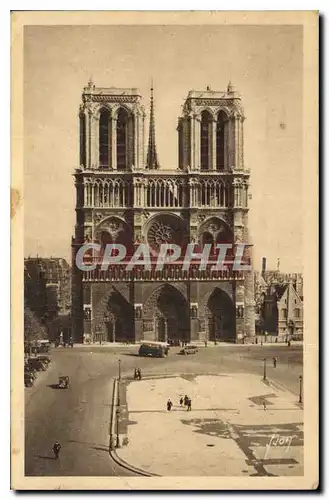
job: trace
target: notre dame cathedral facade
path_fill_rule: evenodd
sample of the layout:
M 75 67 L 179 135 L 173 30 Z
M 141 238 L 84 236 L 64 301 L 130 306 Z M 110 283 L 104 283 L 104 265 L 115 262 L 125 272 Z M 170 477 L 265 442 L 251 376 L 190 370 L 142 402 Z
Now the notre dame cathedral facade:
M 245 337 L 254 337 L 254 308 L 253 273 L 235 269 L 229 264 L 226 270 L 211 271 L 209 266 L 202 270 L 194 263 L 187 271 L 178 263 L 166 264 L 162 270 L 139 268 L 135 271 L 128 271 L 122 262 L 103 271 L 98 263 L 93 270 L 81 271 L 75 264 L 76 252 L 86 242 L 97 242 L 103 249 L 107 243 L 120 243 L 126 245 L 128 258 L 140 242 L 147 243 L 155 256 L 161 243 L 175 243 L 183 249 L 192 241 L 200 252 L 204 244 L 231 243 L 250 243 L 248 228 L 248 189 L 250 172 L 244 167 L 243 136 L 244 114 L 240 96 L 230 84 L 224 92 L 210 90 L 189 92 L 178 120 L 178 168 L 161 168 L 156 149 L 153 89 L 151 93 L 149 134 L 146 139 L 144 127 L 146 115 L 137 88 L 98 88 L 90 81 L 83 91 L 80 109 L 80 166 L 74 172 L 76 192 L 76 217 L 75 234 L 72 240 L 73 275 L 72 280 L 72 329 L 75 342 L 90 341 L 115 342 L 149 340 L 224 341 L 243 342 Z M 244 252 L 251 263 L 251 248 Z

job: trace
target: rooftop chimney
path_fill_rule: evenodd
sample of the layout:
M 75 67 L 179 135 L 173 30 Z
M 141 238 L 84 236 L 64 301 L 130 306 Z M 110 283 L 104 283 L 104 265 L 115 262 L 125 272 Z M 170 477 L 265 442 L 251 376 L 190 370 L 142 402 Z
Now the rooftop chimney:
M 262 259 L 262 275 L 263 277 L 266 271 L 266 259 L 264 256 Z

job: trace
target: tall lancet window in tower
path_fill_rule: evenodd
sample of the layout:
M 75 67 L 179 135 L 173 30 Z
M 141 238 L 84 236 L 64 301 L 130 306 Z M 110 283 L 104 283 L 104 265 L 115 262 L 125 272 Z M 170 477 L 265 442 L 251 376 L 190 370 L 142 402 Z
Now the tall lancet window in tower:
M 100 112 L 99 127 L 99 162 L 101 168 L 108 168 L 109 164 L 109 114 L 108 110 L 104 109 Z
M 225 129 L 227 120 L 227 116 L 224 111 L 220 111 L 218 115 L 217 123 L 216 142 L 216 166 L 217 170 L 224 170 L 225 166 L 225 151 L 226 143 L 225 145 L 226 138 Z
M 212 117 L 208 111 L 203 111 L 201 115 L 201 132 L 200 137 L 201 145 L 200 143 L 201 157 L 201 170 L 210 170 L 211 150 L 212 123 Z
M 123 170 L 127 168 L 127 145 L 128 135 L 127 131 L 128 127 L 128 114 L 124 109 L 120 109 L 118 114 L 117 123 L 117 169 Z

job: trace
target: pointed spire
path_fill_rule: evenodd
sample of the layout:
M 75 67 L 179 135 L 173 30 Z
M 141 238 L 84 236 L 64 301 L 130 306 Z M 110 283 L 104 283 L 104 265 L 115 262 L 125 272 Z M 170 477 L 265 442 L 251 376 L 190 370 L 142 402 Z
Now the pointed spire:
M 91 75 L 90 75 L 88 83 L 88 88 L 91 89 L 94 87 L 94 83 Z
M 230 80 L 227 87 L 227 93 L 230 94 L 234 93 L 235 91 L 235 89 L 231 81 L 231 78 Z
M 154 109 L 153 86 L 153 81 L 152 79 L 151 88 L 150 114 L 149 134 L 149 138 L 147 154 L 147 160 L 146 169 L 159 169 L 160 167 L 158 160 L 156 148 L 155 135 L 155 128 Z

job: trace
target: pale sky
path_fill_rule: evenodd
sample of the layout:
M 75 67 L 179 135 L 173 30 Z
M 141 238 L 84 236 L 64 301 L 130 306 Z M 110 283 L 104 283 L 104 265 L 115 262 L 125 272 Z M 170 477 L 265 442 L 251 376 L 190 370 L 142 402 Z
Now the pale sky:
M 75 216 L 75 194 L 73 173 L 79 162 L 79 144 L 78 113 L 82 90 L 91 75 L 96 86 L 136 87 L 140 90 L 147 113 L 149 109 L 150 82 L 153 77 L 155 92 L 156 137 L 160 164 L 165 169 L 176 169 L 178 162 L 177 118 L 189 90 L 205 90 L 208 84 L 213 90 L 225 90 L 230 79 L 242 96 L 246 117 L 244 125 L 245 165 L 251 169 L 250 229 L 254 247 L 254 268 L 260 269 L 262 256 L 267 256 L 268 268 L 275 268 L 278 256 L 284 272 L 302 271 L 302 108 L 303 34 L 301 26 L 147 26 L 25 27 L 24 99 L 25 181 L 25 256 L 64 257 L 71 263 L 71 236 L 74 232 Z

